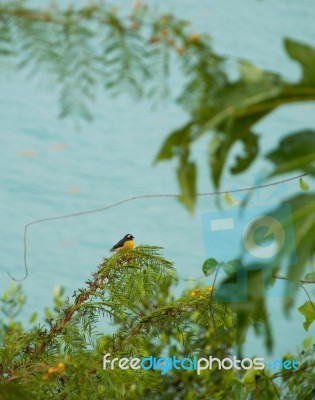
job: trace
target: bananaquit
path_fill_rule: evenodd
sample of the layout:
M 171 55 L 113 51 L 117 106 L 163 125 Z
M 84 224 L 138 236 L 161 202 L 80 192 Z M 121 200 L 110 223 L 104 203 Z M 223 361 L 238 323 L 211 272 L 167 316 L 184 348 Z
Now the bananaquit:
M 110 249 L 111 252 L 115 252 L 119 251 L 123 249 L 132 249 L 134 246 L 134 236 L 130 234 L 127 234 Z

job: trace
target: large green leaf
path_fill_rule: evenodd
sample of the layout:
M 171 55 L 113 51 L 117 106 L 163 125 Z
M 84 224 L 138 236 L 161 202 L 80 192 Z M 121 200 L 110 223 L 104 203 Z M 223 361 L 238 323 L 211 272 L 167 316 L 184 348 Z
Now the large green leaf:
M 306 280 L 311 281 L 315 283 L 315 271 L 313 271 L 307 274 L 306 275 L 304 278 Z
M 272 334 L 264 297 L 263 288 L 263 279 L 261 270 L 251 268 L 254 266 L 249 266 L 242 271 L 243 277 L 246 275 L 243 284 L 239 281 L 240 277 L 237 273 L 231 274 L 220 284 L 215 293 L 218 299 L 223 298 L 227 295 L 226 299 L 228 300 L 229 294 L 226 292 L 231 292 L 230 286 L 232 283 L 233 293 L 230 293 L 232 299 L 235 298 L 239 298 L 239 301 L 232 301 L 228 303 L 231 308 L 237 315 L 236 334 L 236 343 L 241 347 L 245 340 L 248 329 L 253 323 L 254 320 L 259 323 L 264 331 L 265 345 L 268 350 L 272 349 L 273 343 Z
M 281 140 L 277 148 L 269 153 L 266 156 L 275 166 L 273 173 L 275 175 L 299 170 L 308 173 L 315 175 L 315 130 L 304 130 L 299 132 L 290 134 Z
M 209 148 L 209 165 L 213 182 L 216 188 L 219 186 L 220 180 L 226 160 L 231 147 L 233 142 L 231 142 L 227 136 L 221 133 L 218 133 L 213 136 L 210 141 Z
M 244 153 L 236 156 L 235 160 L 235 164 L 230 168 L 231 174 L 237 174 L 242 172 L 246 170 L 250 166 L 257 156 L 259 151 L 258 142 L 258 136 L 252 132 L 248 132 L 240 138 L 241 142 L 243 143 L 244 149 Z
M 297 254 L 298 263 L 297 268 L 290 268 L 288 275 L 290 279 L 295 280 L 301 279 L 303 275 L 305 267 L 310 261 L 315 251 L 315 194 L 309 193 L 310 194 L 303 193 L 287 201 L 291 205 L 292 213 L 292 219 L 295 235 L 295 243 Z
M 315 303 L 311 303 L 310 301 L 306 301 L 302 306 L 298 308 L 299 312 L 304 315 L 305 319 L 305 321 L 303 324 L 305 330 L 307 331 L 315 319 Z
M 237 259 L 233 259 L 227 262 L 222 262 L 220 265 L 226 274 L 229 275 L 233 274 L 242 268 L 241 261 L 239 258 L 235 258 Z
M 194 209 L 196 194 L 196 175 L 197 171 L 196 164 L 193 162 L 189 161 L 187 157 L 182 157 L 180 164 L 177 170 L 177 175 L 181 190 L 181 195 L 180 193 L 179 199 L 187 208 L 191 213 Z
M 219 262 L 213 258 L 209 258 L 203 263 L 202 270 L 205 276 L 209 276 L 213 274 L 218 266 L 219 266 Z
M 169 159 L 178 155 L 185 149 L 186 149 L 188 145 L 190 140 L 190 136 L 191 124 L 188 124 L 183 127 L 173 132 L 167 137 L 155 158 L 155 163 L 160 161 Z
M 284 253 L 278 253 L 282 256 L 277 260 L 277 265 L 281 265 L 283 259 L 289 260 L 288 269 L 286 273 L 286 277 L 288 280 L 286 287 L 285 310 L 289 311 L 293 304 L 294 294 L 298 289 L 298 285 L 292 285 L 292 282 L 297 282 L 304 278 L 306 268 L 310 265 L 312 257 L 315 253 L 315 193 L 302 193 L 292 198 L 288 199 L 285 203 L 289 204 L 293 215 L 287 220 L 281 222 L 285 225 L 292 224 L 294 232 L 294 243 L 288 247 Z M 283 206 L 281 203 L 274 211 L 274 217 L 277 218 L 278 213 L 280 213 Z
M 301 79 L 301 83 L 307 85 L 315 86 L 315 76 L 314 72 L 315 68 L 315 48 L 311 46 L 286 38 L 285 41 L 285 47 L 288 54 L 291 58 L 299 63 L 303 71 L 303 75 Z
M 315 100 L 315 90 L 312 76 L 315 69 L 314 56 L 314 49 L 287 39 L 285 45 L 289 55 L 300 63 L 303 69 L 303 78 L 297 85 L 287 82 L 277 74 L 265 71 L 248 62 L 239 60 L 239 78 L 231 82 L 228 77 L 215 80 L 213 71 L 211 79 L 205 73 L 199 76 L 198 88 L 204 93 L 201 97 L 195 97 L 184 91 L 181 96 L 181 103 L 185 103 L 186 108 L 185 96 L 200 104 L 191 104 L 191 121 L 173 134 L 167 139 L 156 159 L 168 159 L 174 157 L 181 157 L 183 148 L 188 151 L 195 140 L 206 133 L 211 135 L 208 152 L 209 156 L 208 164 L 211 172 L 211 178 L 216 188 L 220 186 L 222 174 L 228 161 L 229 155 L 235 144 L 239 142 L 243 143 L 243 149 L 235 155 L 235 159 L 230 168 L 231 174 L 237 174 L 247 170 L 259 154 L 259 138 L 255 130 L 255 124 L 279 107 L 288 104 Z M 301 169 L 306 172 L 315 174 L 315 169 L 311 164 L 313 160 L 312 146 L 304 141 L 305 137 L 313 131 L 307 129 L 298 136 L 292 136 L 291 142 L 280 143 L 279 154 L 270 154 L 277 166 L 276 173 L 289 172 L 294 169 Z M 292 146 L 292 150 L 288 156 L 280 147 L 284 144 Z M 189 91 L 195 91 L 191 85 Z M 307 151 L 302 147 L 305 143 Z M 304 139 L 300 142 L 303 133 Z M 204 94 L 208 93 L 207 99 Z

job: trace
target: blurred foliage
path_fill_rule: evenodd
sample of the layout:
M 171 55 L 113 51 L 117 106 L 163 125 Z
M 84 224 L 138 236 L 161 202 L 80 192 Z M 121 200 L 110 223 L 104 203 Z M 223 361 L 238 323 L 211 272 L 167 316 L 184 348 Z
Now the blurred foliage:
M 21 312 L 25 299 L 20 286 L 12 287 L 1 297 L 1 307 L 11 319 L 0 326 L 0 399 L 7 399 L 116 399 L 209 399 L 277 399 L 286 394 L 291 394 L 302 400 L 312 399 L 315 363 L 312 358 L 314 350 L 311 337 L 305 341 L 303 350 L 296 356 L 287 355 L 286 359 L 298 361 L 301 368 L 277 371 L 236 369 L 222 370 L 215 368 L 202 370 L 198 376 L 197 371 L 172 368 L 163 376 L 160 370 L 103 369 L 103 355 L 110 353 L 111 358 L 176 357 L 180 359 L 188 357 L 201 357 L 233 358 L 237 315 L 228 305 L 214 300 L 212 288 L 196 287 L 192 291 L 187 289 L 178 297 L 174 297 L 174 285 L 176 278 L 172 264 L 162 257 L 158 247 L 141 246 L 132 250 L 122 251 L 103 261 L 86 285 L 75 292 L 72 300 L 65 298 L 59 287 L 54 290 L 54 306 L 49 312 L 45 311 L 45 320 L 26 329 L 18 319 L 17 311 Z M 113 326 L 113 334 L 108 333 L 109 320 Z
M 191 211 L 195 210 L 198 170 L 191 151 L 193 144 L 206 135 L 208 139 L 208 166 L 214 187 L 219 188 L 227 163 L 233 176 L 246 171 L 262 152 L 256 124 L 278 108 L 290 104 L 315 101 L 315 47 L 287 38 L 283 41 L 287 56 L 299 65 L 302 74 L 297 82 L 289 82 L 282 74 L 263 70 L 248 61 L 235 59 L 233 75 L 228 70 L 228 59 L 213 50 L 210 37 L 192 31 L 189 21 L 179 19 L 169 14 L 160 15 L 138 0 L 129 12 L 123 15 L 102 1 L 89 1 L 86 6 L 75 5 L 60 7 L 54 1 L 35 9 L 29 1 L 1 0 L 0 5 L 0 73 L 10 73 L 15 68 L 24 70 L 28 76 L 49 79 L 59 92 L 60 116 L 91 120 L 97 92 L 103 87 L 113 96 L 126 91 L 137 98 L 156 99 L 170 94 L 172 74 L 179 73 L 183 79 L 177 101 L 187 114 L 187 121 L 167 137 L 156 156 L 156 162 L 173 159 L 177 161 L 176 173 L 181 192 L 178 199 Z M 211 348 L 214 352 L 230 354 L 233 342 L 241 346 L 250 325 L 264 331 L 267 347 L 271 348 L 272 340 L 264 294 L 258 289 L 261 279 L 258 271 L 253 271 L 239 259 L 226 263 L 210 259 L 203 264 L 203 271 L 207 277 L 221 267 L 228 274 L 224 283 L 234 283 L 237 274 L 247 274 L 249 279 L 247 303 L 223 303 L 201 296 L 190 298 L 187 293 L 177 300 L 170 298 L 170 265 L 153 250 L 143 249 L 141 255 L 136 251 L 130 253 L 131 259 L 123 262 L 124 256 L 114 256 L 104 262 L 104 273 L 116 276 L 105 289 L 93 280 L 75 295 L 75 302 L 60 303 L 60 293 L 55 294 L 55 310 L 45 309 L 46 327 L 39 325 L 26 332 L 16 318 L 25 300 L 19 288 L 11 287 L 0 301 L 4 318 L 1 322 L 1 375 L 5 383 L 0 393 L 11 393 L 11 398 L 34 397 L 34 387 L 38 388 L 39 398 L 100 398 L 139 397 L 156 398 L 164 391 L 165 398 L 206 398 L 210 393 L 217 398 L 230 398 L 232 391 L 240 398 L 279 398 L 277 386 L 272 378 L 248 373 L 243 384 L 235 370 L 223 377 L 222 372 L 208 371 L 200 378 L 185 372 L 180 377 L 172 372 L 164 380 L 149 372 L 131 374 L 122 371 L 105 374 L 98 370 L 100 360 L 99 345 L 109 348 L 119 355 L 152 352 L 160 354 L 163 339 L 170 350 L 177 342 L 176 354 L 205 353 L 204 337 L 211 337 Z M 314 272 L 311 268 L 315 250 L 315 197 L 308 179 L 301 176 L 299 183 L 301 192 L 286 200 L 291 207 L 295 246 L 285 256 L 292 260 L 282 278 L 288 281 L 285 311 L 292 309 L 295 291 L 308 283 L 314 283 Z M 290 173 L 315 175 L 315 132 L 313 128 L 302 126 L 299 132 L 289 132 L 274 149 L 264 156 L 271 166 L 269 178 Z M 283 379 L 283 398 L 313 398 L 314 377 L 306 368 Z M 112 337 L 96 333 L 96 322 L 103 313 L 120 327 Z M 298 309 L 305 317 L 304 328 L 308 329 L 314 319 L 314 303 L 306 290 L 308 301 Z M 284 262 L 279 258 L 273 272 L 265 283 L 271 287 Z M 47 367 L 56 368 L 58 362 L 67 364 L 66 371 L 46 375 Z M 243 147 L 231 164 L 229 154 L 240 142 Z M 233 330 L 222 322 L 226 313 L 233 316 Z M 225 193 L 225 201 L 232 206 L 237 205 L 231 193 Z M 307 367 L 306 354 L 311 358 L 311 349 L 300 354 Z M 38 315 L 34 314 L 28 319 L 31 325 L 35 324 Z M 33 389 L 24 393 L 21 383 Z M 222 286 L 217 288 L 217 293 L 225 290 Z M 143 269 L 148 263 L 153 267 Z M 120 268 L 125 263 L 130 267 Z
M 315 48 L 287 38 L 283 44 L 289 57 L 300 65 L 302 73 L 298 83 L 289 82 L 279 74 L 263 70 L 247 61 L 234 59 L 234 78 L 228 71 L 227 64 L 229 60 L 213 50 L 210 38 L 192 31 L 189 26 L 191 21 L 179 19 L 169 14 L 160 15 L 150 10 L 148 6 L 140 1 L 135 2 L 129 14 L 122 15 L 114 8 L 101 1 L 91 1 L 84 7 L 73 5 L 61 8 L 54 1 L 39 9 L 30 8 L 27 1 L 0 1 L 0 63 L 25 69 L 31 77 L 45 73 L 55 85 L 60 95 L 61 117 L 72 116 L 89 120 L 93 117 L 92 106 L 101 85 L 113 95 L 126 91 L 137 97 L 149 97 L 167 94 L 170 90 L 169 78 L 175 73 L 180 73 L 183 78 L 181 91 L 177 100 L 188 114 L 189 121 L 168 136 L 156 157 L 156 161 L 178 159 L 177 176 L 181 191 L 180 199 L 190 211 L 194 209 L 196 198 L 197 166 L 191 155 L 192 144 L 207 133 L 209 137 L 209 165 L 213 183 L 218 187 L 230 151 L 237 142 L 242 142 L 243 149 L 236 157 L 230 171 L 233 175 L 246 171 L 260 153 L 259 138 L 254 125 L 279 107 L 288 104 L 315 100 L 315 82 L 314 78 Z M 313 158 L 309 153 L 307 157 L 300 157 L 289 169 L 310 170 Z M 292 137 L 298 138 L 299 134 L 293 134 L 290 140 L 292 153 L 297 144 Z M 313 137 L 314 130 L 300 132 L 306 137 Z M 288 172 L 288 167 L 278 167 L 276 173 Z

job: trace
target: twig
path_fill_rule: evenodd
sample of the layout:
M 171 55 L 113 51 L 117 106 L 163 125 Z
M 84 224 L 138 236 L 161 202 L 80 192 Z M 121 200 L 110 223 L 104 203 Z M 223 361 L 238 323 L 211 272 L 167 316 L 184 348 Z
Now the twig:
M 270 377 L 268 378 L 271 380 L 281 377 L 283 378 L 284 377 L 292 375 L 300 372 L 307 369 L 315 367 L 315 362 L 314 362 L 310 364 L 307 364 L 303 366 L 297 370 L 292 370 L 282 373 L 284 372 L 278 372 L 273 375 Z
M 307 290 L 303 285 L 303 283 L 309 283 L 307 284 L 313 283 L 313 284 L 315 283 L 314 281 L 304 280 L 295 281 L 290 279 L 286 277 L 280 276 L 276 274 L 273 276 L 278 279 L 285 280 L 294 283 L 301 288 L 302 288 L 308 298 L 312 308 L 314 308 L 313 309 L 315 313 L 315 308 L 312 300 Z

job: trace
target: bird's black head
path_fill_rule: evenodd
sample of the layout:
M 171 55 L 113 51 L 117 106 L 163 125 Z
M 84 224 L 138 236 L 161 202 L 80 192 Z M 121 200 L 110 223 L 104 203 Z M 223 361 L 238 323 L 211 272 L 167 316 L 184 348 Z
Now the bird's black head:
M 125 237 L 126 240 L 133 240 L 134 238 L 134 236 L 130 234 L 127 234 Z

